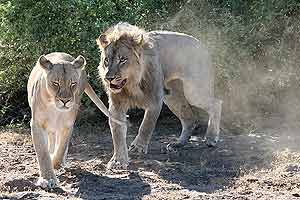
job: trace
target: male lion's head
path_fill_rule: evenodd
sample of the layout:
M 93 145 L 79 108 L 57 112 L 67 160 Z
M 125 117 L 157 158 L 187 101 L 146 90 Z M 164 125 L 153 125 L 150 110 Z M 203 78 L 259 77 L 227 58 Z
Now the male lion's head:
M 79 94 L 77 94 L 82 86 L 81 80 L 81 76 L 85 66 L 86 62 L 84 56 L 78 56 L 75 60 L 71 61 L 67 61 L 62 59 L 56 59 L 46 56 L 42 55 L 38 61 L 38 65 L 44 69 L 44 75 L 46 82 L 46 88 L 48 92 L 48 98 L 51 103 L 54 103 L 56 108 L 61 111 L 68 111 L 76 105 L 75 98 Z
M 104 33 L 96 40 L 99 47 L 101 51 L 101 59 L 99 67 L 99 72 L 103 82 L 107 89 L 114 93 L 118 93 L 121 92 L 123 88 L 127 86 L 129 87 L 133 86 L 137 84 L 141 81 L 143 74 L 144 69 L 143 66 L 143 59 L 142 55 L 143 47 L 145 43 L 145 38 L 143 35 L 145 32 L 137 27 L 126 23 L 120 23 L 110 28 Z

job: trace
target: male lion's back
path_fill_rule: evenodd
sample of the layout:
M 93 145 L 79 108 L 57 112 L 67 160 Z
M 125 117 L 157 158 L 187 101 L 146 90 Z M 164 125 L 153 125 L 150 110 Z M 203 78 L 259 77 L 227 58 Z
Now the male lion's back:
M 211 80 L 214 76 L 214 69 L 211 63 L 211 58 L 207 47 L 194 37 L 181 33 L 165 31 L 153 31 L 146 34 L 153 40 L 155 51 L 158 51 L 160 63 L 164 73 L 165 79 L 175 79 L 184 77 L 188 77 L 192 78 L 194 75 L 197 80 L 202 77 L 206 77 L 206 82 Z

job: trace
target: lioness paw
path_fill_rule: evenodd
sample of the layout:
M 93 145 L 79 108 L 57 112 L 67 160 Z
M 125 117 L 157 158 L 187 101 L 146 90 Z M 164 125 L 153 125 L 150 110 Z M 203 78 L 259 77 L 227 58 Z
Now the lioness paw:
M 219 140 L 219 137 L 215 136 L 212 136 L 208 135 L 210 136 L 205 136 L 204 140 L 205 140 L 206 145 L 209 147 L 215 147 L 217 144 Z
M 46 188 L 51 189 L 55 188 L 56 187 L 57 187 L 58 182 L 56 178 L 48 179 L 42 178 L 44 177 L 39 177 L 38 181 L 37 181 L 36 185 L 44 189 Z
M 141 144 L 137 143 L 139 142 L 133 141 L 130 146 L 129 149 L 130 152 L 136 153 L 140 153 L 147 154 L 148 152 L 148 145 Z
M 108 162 L 107 167 L 107 169 L 114 170 L 126 170 L 128 167 L 128 161 L 122 160 L 118 160 L 114 158 L 113 158 Z

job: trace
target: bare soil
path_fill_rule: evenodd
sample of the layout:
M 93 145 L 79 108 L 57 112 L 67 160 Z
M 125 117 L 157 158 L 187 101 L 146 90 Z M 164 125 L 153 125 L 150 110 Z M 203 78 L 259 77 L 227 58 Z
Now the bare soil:
M 166 151 L 166 145 L 178 137 L 180 130 L 180 124 L 175 117 L 167 117 L 159 120 L 155 133 L 152 138 L 148 155 L 130 155 L 131 159 L 129 171 L 107 171 L 105 166 L 112 155 L 112 142 L 109 128 L 106 121 L 94 127 L 81 127 L 75 129 L 69 150 L 67 162 L 64 168 L 57 171 L 57 175 L 60 181 L 59 188 L 47 191 L 35 186 L 38 175 L 38 170 L 36 158 L 32 143 L 29 129 L 0 129 L 0 199 L 119 199 L 143 199 L 147 200 L 160 199 L 234 199 L 242 200 L 247 199 L 300 199 L 300 149 L 299 145 L 300 137 L 290 134 L 286 128 L 273 130 L 255 131 L 247 135 L 235 135 L 228 133 L 221 135 L 221 141 L 217 147 L 210 148 L 206 146 L 200 137 L 193 137 L 190 144 L 176 152 L 170 153 Z M 134 138 L 138 129 L 138 123 L 134 123 L 128 132 L 128 145 Z

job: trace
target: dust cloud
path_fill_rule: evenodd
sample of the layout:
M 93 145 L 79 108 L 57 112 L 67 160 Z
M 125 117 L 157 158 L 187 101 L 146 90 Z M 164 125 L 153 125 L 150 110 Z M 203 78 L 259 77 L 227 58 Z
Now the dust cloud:
M 216 79 L 216 95 L 223 100 L 222 123 L 222 129 L 237 133 L 248 133 L 262 129 L 275 129 L 282 128 L 287 130 L 296 134 L 300 126 L 299 120 L 300 114 L 300 92 L 299 88 L 300 70 L 299 66 L 300 60 L 300 27 L 299 22 L 290 20 L 284 27 L 283 34 L 276 41 L 265 43 L 253 40 L 249 48 L 241 44 L 248 42 L 252 39 L 239 35 L 243 33 L 243 25 L 238 21 L 229 13 L 223 13 L 221 18 L 218 10 L 211 9 L 206 1 L 189 0 L 181 9 L 178 13 L 170 18 L 167 22 L 155 25 L 154 29 L 170 30 L 187 33 L 201 40 L 210 50 L 217 70 Z M 272 29 L 261 25 L 261 33 L 269 34 Z M 248 49 L 255 47 L 256 52 L 251 54 Z

